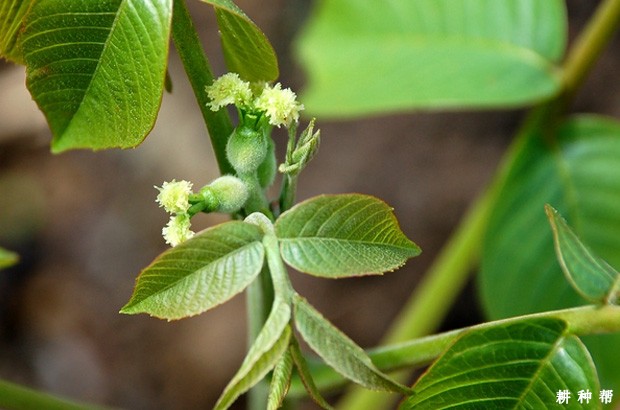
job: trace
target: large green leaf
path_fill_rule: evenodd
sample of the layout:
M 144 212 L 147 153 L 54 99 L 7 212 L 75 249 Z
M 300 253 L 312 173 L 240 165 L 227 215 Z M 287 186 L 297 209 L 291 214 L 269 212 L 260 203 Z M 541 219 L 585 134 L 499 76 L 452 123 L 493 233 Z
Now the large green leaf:
M 22 21 L 30 3 L 28 0 L 3 0 L 0 4 L 0 56 L 17 63 L 23 63 L 22 53 L 18 45 L 18 38 L 19 32 L 22 26 Z
M 187 241 L 161 254 L 151 265 L 144 269 L 138 278 L 134 292 L 129 302 L 122 308 L 121 313 L 133 314 L 144 313 L 171 320 L 199 314 L 228 300 L 248 286 L 261 270 L 264 258 L 264 248 L 261 241 L 262 233 L 257 226 L 241 222 L 231 221 L 206 230 Z
M 560 408 L 601 408 L 598 398 L 599 386 L 597 375 L 588 352 L 578 338 L 567 333 L 567 323 L 556 319 L 540 318 L 474 330 L 463 335 L 445 352 L 415 384 L 413 394 L 400 408 L 404 410 L 415 409 L 463 408 L 541 409 L 557 407 L 557 392 L 567 390 L 572 394 L 569 402 Z M 578 403 L 578 392 L 582 390 L 591 392 L 592 398 L 588 405 Z
M 127 148 L 139 145 L 153 127 L 161 101 L 166 70 L 172 9 L 172 0 L 41 0 L 34 2 L 26 17 L 21 43 L 27 67 L 27 85 L 34 99 L 45 114 L 53 134 L 52 149 L 56 152 L 76 148 L 105 149 L 115 147 Z
M 566 121 L 554 132 L 550 130 L 543 135 L 532 135 L 513 168 L 495 206 L 489 222 L 484 244 L 479 279 L 480 292 L 485 311 L 493 319 L 584 304 L 583 298 L 575 292 L 564 276 L 554 253 L 552 233 L 545 216 L 544 205 L 550 203 L 565 216 L 577 234 L 598 255 L 614 266 L 620 266 L 620 152 L 620 124 L 605 118 L 590 116 L 582 116 Z M 620 335 L 609 335 L 604 338 L 606 342 L 597 343 L 586 341 L 599 370 L 600 379 L 611 388 L 620 389 L 620 356 L 614 352 L 620 343 Z
M 562 56 L 566 39 L 566 9 L 562 0 L 380 0 L 326 0 L 320 2 L 297 44 L 297 53 L 309 76 L 309 87 L 302 97 L 307 110 L 314 115 L 338 117 L 420 108 L 491 107 L 525 105 L 548 98 L 560 90 L 560 80 L 555 64 Z
M 291 312 L 289 305 L 281 300 L 276 299 L 268 318 L 245 358 L 239 370 L 227 386 L 216 404 L 214 410 L 225 410 L 240 396 L 265 377 L 268 372 L 276 365 L 285 353 L 288 347 L 290 338 L 292 332 L 289 323 Z
M 591 302 L 600 303 L 615 303 L 620 283 L 620 273 L 613 268 L 605 261 L 594 254 L 578 237 L 555 209 L 548 205 L 545 208 L 553 230 L 556 253 L 564 274 L 578 293 Z
M 247 81 L 258 82 L 273 81 L 277 79 L 279 75 L 277 56 L 271 44 L 265 35 L 249 18 L 245 13 L 230 0 L 201 0 L 214 6 L 221 35 L 221 41 L 225 59 L 229 70 L 237 73 Z
M 406 260 L 419 254 L 421 250 L 402 233 L 391 208 L 382 201 L 374 197 L 360 194 L 346 194 L 342 195 L 322 195 L 300 203 L 281 215 L 274 226 L 281 245 L 281 250 L 284 260 L 299 271 L 325 277 L 341 277 L 371 274 L 379 274 L 399 268 Z
M 304 299 L 298 295 L 294 296 L 294 319 L 296 328 L 307 343 L 325 362 L 344 377 L 370 389 L 393 391 L 403 393 L 408 393 L 408 389 L 394 381 L 377 369 L 361 347 L 356 344 L 328 321 Z
M 18 260 L 19 258 L 17 254 L 0 247 L 0 269 L 14 265 Z

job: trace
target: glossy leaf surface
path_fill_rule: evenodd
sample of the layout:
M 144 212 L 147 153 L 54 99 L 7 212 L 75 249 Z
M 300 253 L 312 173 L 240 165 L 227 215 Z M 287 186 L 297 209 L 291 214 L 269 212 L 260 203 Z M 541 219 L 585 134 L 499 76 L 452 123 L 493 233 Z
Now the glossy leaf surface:
M 345 377 L 369 389 L 393 391 L 407 394 L 407 388 L 395 382 L 376 368 L 364 350 L 329 322 L 304 299 L 297 295 L 294 299 L 294 317 L 296 328 L 311 348 L 330 366 Z
M 572 392 L 571 399 L 563 408 L 601 408 L 597 397 L 599 385 L 595 369 L 587 351 L 578 338 L 567 333 L 567 324 L 561 320 L 542 318 L 469 331 L 458 339 L 429 369 L 413 386 L 414 394 L 402 404 L 401 409 L 478 408 L 533 409 L 554 408 L 557 404 L 557 393 L 561 390 Z M 582 407 L 576 397 L 579 390 L 594 392 L 589 406 Z
M 268 372 L 273 369 L 285 353 L 288 347 L 291 334 L 289 323 L 291 312 L 290 307 L 285 303 L 277 299 L 268 318 L 245 358 L 239 370 L 227 386 L 213 409 L 220 410 L 226 409 L 240 396 L 265 377 Z
M 612 303 L 616 300 L 620 278 L 620 274 L 605 261 L 594 254 L 578 237 L 558 212 L 547 204 L 545 209 L 553 230 L 556 253 L 565 276 L 573 285 L 574 289 L 586 299 L 595 303 Z
M 322 277 L 341 277 L 372 274 L 379 274 L 399 268 L 410 258 L 420 254 L 420 249 L 402 233 L 391 208 L 381 200 L 371 196 L 356 194 L 323 195 L 302 202 L 281 215 L 275 224 L 276 234 L 281 244 L 281 252 L 285 261 L 299 271 Z
M 252 21 L 245 13 L 230 0 L 201 0 L 214 6 L 218 23 L 220 29 L 222 46 L 228 69 L 239 74 L 245 80 L 253 82 L 267 82 L 276 80 L 279 75 L 277 57 L 273 48 L 266 36 Z
M 146 313 L 154 316 L 171 320 L 197 315 L 228 300 L 246 288 L 258 274 L 262 268 L 264 257 L 264 248 L 261 241 L 262 233 L 258 227 L 241 222 L 228 222 L 201 232 L 191 239 L 162 253 L 151 265 L 144 269 L 138 278 L 134 292 L 130 300 L 120 312 L 129 314 Z
M 554 133 L 550 130 L 544 135 L 532 135 L 510 173 L 489 221 L 483 248 L 479 286 L 483 304 L 488 316 L 493 319 L 581 305 L 585 302 L 564 277 L 553 248 L 553 237 L 544 210 L 545 203 L 551 204 L 566 218 L 582 241 L 588 244 L 594 252 L 613 266 L 620 266 L 620 128 L 620 124 L 605 118 L 593 116 L 581 116 L 565 121 Z M 620 388 L 620 357 L 615 352 L 620 342 L 620 334 L 584 338 L 596 363 L 602 382 L 610 388 Z
M 27 0 L 3 0 L 0 4 L 0 56 L 16 63 L 23 63 L 22 53 L 18 45 L 18 38 L 19 32 L 22 26 L 22 21 L 31 2 Z
M 8 267 L 14 265 L 19 259 L 18 255 L 15 253 L 2 248 L 0 248 L 0 269 Z
M 302 99 L 308 111 L 317 116 L 343 117 L 420 108 L 445 108 L 519 106 L 546 99 L 558 92 L 560 85 L 556 64 L 562 56 L 566 40 L 566 9 L 562 0 L 389 0 L 326 0 L 320 3 L 297 44 L 298 55 L 309 76 L 309 86 Z
M 133 147 L 141 143 L 154 125 L 162 97 L 168 55 L 172 0 L 42 0 L 34 2 L 26 17 L 21 43 L 27 67 L 27 85 L 34 99 L 45 115 L 53 133 L 52 150 L 56 152 L 77 148 L 103 149 L 117 147 L 124 148 Z

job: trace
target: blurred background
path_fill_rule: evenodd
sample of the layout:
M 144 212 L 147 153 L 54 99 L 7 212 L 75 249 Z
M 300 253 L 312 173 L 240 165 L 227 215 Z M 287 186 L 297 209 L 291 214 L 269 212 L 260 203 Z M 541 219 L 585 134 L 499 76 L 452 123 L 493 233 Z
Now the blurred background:
M 157 125 L 145 142 L 134 150 L 97 152 L 77 151 L 53 156 L 49 151 L 50 131 L 24 86 L 24 68 L 0 61 L 0 246 L 19 252 L 21 263 L 0 273 L 0 378 L 79 399 L 129 409 L 209 409 L 242 361 L 245 349 L 245 301 L 243 296 L 198 317 L 170 323 L 145 316 L 121 316 L 118 311 L 130 297 L 137 273 L 166 248 L 160 232 L 168 217 L 154 202 L 157 191 L 152 187 L 172 178 L 192 180 L 198 188 L 219 176 L 204 125 L 173 47 L 169 63 L 174 90 L 165 94 Z M 294 286 L 333 322 L 363 347 L 375 346 L 471 202 L 484 188 L 525 112 L 521 111 L 402 114 L 343 122 L 316 121 L 323 135 L 320 153 L 300 178 L 299 200 L 323 193 L 359 192 L 378 196 L 394 207 L 403 231 L 423 249 L 423 254 L 398 271 L 385 276 L 331 281 L 293 273 Z M 264 30 L 280 57 L 282 85 L 298 90 L 304 87 L 304 72 L 293 59 L 292 42 L 313 8 L 313 0 L 237 0 L 237 4 Z M 620 43 L 617 36 L 596 67 L 573 107 L 577 112 L 593 112 L 620 117 L 620 87 L 614 67 L 620 67 Z M 214 16 L 208 4 L 189 2 L 217 75 L 225 73 Z M 447 330 L 481 321 L 473 285 L 468 285 L 442 327 Z M 570 38 L 575 36 L 598 2 L 569 0 Z M 206 215 L 196 218 L 196 231 L 224 220 L 224 216 Z M 281 148 L 286 144 L 284 134 L 276 136 Z

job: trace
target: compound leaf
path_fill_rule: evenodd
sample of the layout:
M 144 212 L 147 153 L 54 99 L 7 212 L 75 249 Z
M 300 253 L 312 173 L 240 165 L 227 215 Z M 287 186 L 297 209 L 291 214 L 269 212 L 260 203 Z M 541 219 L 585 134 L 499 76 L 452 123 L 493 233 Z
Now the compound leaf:
M 335 278 L 360 275 L 379 274 L 399 268 L 410 258 L 420 254 L 420 249 L 402 233 L 391 208 L 382 201 L 374 197 L 360 194 L 344 194 L 342 195 L 322 195 L 302 202 L 281 215 L 275 224 L 276 234 L 281 244 L 281 252 L 285 261 L 299 271 L 318 276 Z
M 304 299 L 298 295 L 294 295 L 294 319 L 297 330 L 308 344 L 326 363 L 343 376 L 369 389 L 393 391 L 407 394 L 409 390 L 391 379 L 376 368 L 364 350 L 329 322 Z
M 297 43 L 297 54 L 308 72 L 309 86 L 302 98 L 308 111 L 317 116 L 346 117 L 418 108 L 444 108 L 520 106 L 549 98 L 559 91 L 561 83 L 556 64 L 564 52 L 566 37 L 566 6 L 562 0 L 369 0 L 326 0 L 318 3 L 316 11 Z
M 228 69 L 239 74 L 245 80 L 253 82 L 267 82 L 276 80 L 279 75 L 277 56 L 271 44 L 265 35 L 249 18 L 243 11 L 230 0 L 201 0 L 214 6 L 218 23 L 220 29 L 222 46 Z
M 103 149 L 116 147 L 125 148 L 133 147 L 141 143 L 154 125 L 161 101 L 167 64 L 172 6 L 172 0 L 40 0 L 33 3 L 25 19 L 25 25 L 21 40 L 23 56 L 27 66 L 27 85 L 34 99 L 45 115 L 53 133 L 52 150 L 56 152 L 78 148 Z
M 237 221 L 231 221 L 206 230 L 187 241 L 164 252 L 149 266 L 143 270 L 138 278 L 134 292 L 129 302 L 122 308 L 121 313 L 133 314 L 144 313 L 170 320 L 183 318 L 199 314 L 228 300 L 243 290 L 251 283 L 261 270 L 264 258 L 264 248 L 261 241 L 263 235 L 257 226 Z
M 594 366 L 587 350 L 577 337 L 567 332 L 567 325 L 562 319 L 538 318 L 472 330 L 462 335 L 429 369 L 413 386 L 413 395 L 404 402 L 400 409 L 475 408 L 553 408 L 558 405 L 557 396 L 559 391 L 567 390 L 573 393 L 565 408 L 583 409 L 576 396 L 579 391 L 589 391 L 594 395 L 586 408 L 601 408 L 598 399 L 599 383 Z
M 213 410 L 225 410 L 240 396 L 265 377 L 268 372 L 274 367 L 286 352 L 292 332 L 289 323 L 291 312 L 289 305 L 280 300 L 276 299 L 268 318 L 245 358 L 240 368 L 223 392 Z
M 23 57 L 18 42 L 19 32 L 22 26 L 22 22 L 30 4 L 29 0 L 3 0 L 0 6 L 0 56 L 16 63 L 23 64 Z
M 616 300 L 620 278 L 620 274 L 605 261 L 597 256 L 583 243 L 557 211 L 549 205 L 545 205 L 545 209 L 553 230 L 556 253 L 562 269 L 565 275 L 576 291 L 589 301 L 597 303 L 612 303 Z

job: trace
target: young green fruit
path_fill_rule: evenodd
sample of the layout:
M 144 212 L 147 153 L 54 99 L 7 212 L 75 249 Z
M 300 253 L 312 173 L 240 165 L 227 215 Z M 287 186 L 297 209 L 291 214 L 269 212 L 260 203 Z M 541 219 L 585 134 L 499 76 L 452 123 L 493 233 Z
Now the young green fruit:
M 225 213 L 233 213 L 239 211 L 245 204 L 249 196 L 249 191 L 245 183 L 238 178 L 230 175 L 226 175 L 216 179 L 209 185 L 201 189 L 200 194 L 204 197 L 206 201 L 212 204 L 208 207 L 215 211 Z
M 239 175 L 250 174 L 254 173 L 264 161 L 268 150 L 268 141 L 264 133 L 243 125 L 241 125 L 234 130 L 229 139 L 227 144 L 226 151 L 227 157 L 230 163 Z

